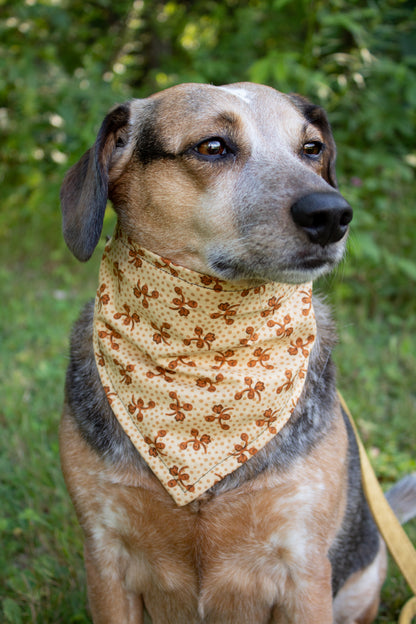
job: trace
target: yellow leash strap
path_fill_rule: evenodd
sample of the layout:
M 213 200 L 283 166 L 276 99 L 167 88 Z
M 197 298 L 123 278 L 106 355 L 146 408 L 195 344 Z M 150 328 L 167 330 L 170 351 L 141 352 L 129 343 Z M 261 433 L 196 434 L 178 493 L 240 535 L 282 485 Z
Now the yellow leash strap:
M 407 535 L 403 529 L 386 499 L 371 465 L 354 421 L 342 395 L 338 392 L 339 397 L 342 408 L 348 416 L 356 437 L 359 449 L 362 472 L 362 480 L 364 492 L 375 521 L 386 543 L 389 550 L 400 570 L 414 594 L 416 593 L 416 551 Z M 397 624 L 411 624 L 412 620 L 416 615 L 416 595 L 404 605 Z

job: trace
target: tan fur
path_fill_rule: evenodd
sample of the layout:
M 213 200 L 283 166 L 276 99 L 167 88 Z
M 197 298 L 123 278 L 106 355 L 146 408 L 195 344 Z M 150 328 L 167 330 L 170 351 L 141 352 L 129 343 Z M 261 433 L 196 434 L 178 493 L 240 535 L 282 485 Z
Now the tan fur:
M 241 484 L 213 489 L 185 507 L 178 507 L 150 471 L 132 462 L 114 463 L 94 451 L 81 436 L 72 409 L 66 404 L 61 424 L 60 439 L 63 474 L 85 536 L 85 556 L 90 607 L 95 624 L 142 624 L 145 604 L 156 624 L 357 624 L 368 624 L 372 619 L 384 566 L 382 555 L 373 565 L 372 573 L 352 577 L 333 603 L 328 552 L 343 522 L 346 505 L 348 451 L 347 434 L 338 403 L 333 400 L 333 423 L 317 445 L 282 469 L 269 468 L 258 474 L 251 459 Z M 309 241 L 291 217 L 291 206 L 306 193 L 332 193 L 336 183 L 329 172 L 335 158 L 335 148 L 329 126 L 326 133 L 308 121 L 288 97 L 269 88 L 245 84 L 219 88 L 206 85 L 180 85 L 150 98 L 129 103 L 129 122 L 98 137 L 96 144 L 67 175 L 62 192 L 65 238 L 77 257 L 85 261 L 93 252 L 84 229 L 79 243 L 84 204 L 93 197 L 93 155 L 98 154 L 102 168 L 108 175 L 108 192 L 123 231 L 138 244 L 187 268 L 221 278 L 211 257 L 222 254 L 246 265 L 259 249 L 266 274 L 261 279 L 296 281 L 300 274 L 290 268 L 311 251 Z M 238 158 L 222 166 L 180 155 L 203 140 L 225 134 L 238 142 Z M 143 163 L 135 154 L 139 139 L 151 126 L 153 142 L 160 139 L 165 156 Z M 313 254 L 328 270 L 342 258 L 346 239 L 327 246 L 313 245 Z M 326 141 L 327 151 L 321 159 L 302 159 L 302 146 L 310 141 Z M 90 345 L 79 344 L 78 359 L 88 361 Z M 356 609 L 363 597 L 358 585 L 363 577 L 369 599 Z M 253 224 L 248 247 L 241 221 Z M 354 608 L 350 608 L 350 587 L 358 586 Z M 252 285 L 258 282 L 254 269 L 243 281 Z M 322 274 L 312 266 L 304 281 Z M 96 378 L 91 380 L 91 391 L 98 394 Z M 324 353 L 320 371 L 326 367 L 329 356 Z M 99 208 L 104 209 L 106 197 L 101 196 Z M 116 149 L 119 140 L 125 143 L 122 149 Z
M 336 532 L 345 507 L 345 466 L 346 432 L 340 415 L 332 430 L 306 461 L 300 460 L 289 470 L 282 473 L 268 472 L 259 476 L 256 480 L 218 497 L 205 495 L 196 503 L 180 508 L 176 506 L 155 477 L 126 470 L 116 471 L 96 455 L 80 437 L 70 416 L 64 414 L 61 427 L 62 464 L 67 484 L 86 538 L 85 550 L 90 604 L 95 622 L 140 622 L 142 617 L 141 595 L 158 622 L 194 622 L 198 614 L 208 622 L 268 622 L 273 611 L 273 621 L 286 621 L 277 604 L 289 603 L 291 621 L 318 624 L 331 621 L 332 603 L 330 596 L 330 567 L 325 555 Z
M 116 208 L 122 198 L 123 211 L 117 211 L 122 228 L 135 241 L 146 248 L 183 266 L 204 273 L 212 272 L 207 260 L 207 242 L 215 240 L 219 246 L 234 248 L 238 243 L 235 223 L 228 208 L 241 172 L 241 167 L 237 167 L 226 175 L 195 161 L 184 162 L 157 160 L 146 167 L 139 167 L 136 162 L 129 163 L 120 177 L 119 163 L 110 177 L 110 182 L 116 179 L 117 187 L 113 192 L 112 199 Z M 180 85 L 162 93 L 152 97 L 160 103 L 158 132 L 164 139 L 166 149 L 177 153 L 201 139 L 201 133 L 207 137 L 220 135 L 231 128 L 242 146 L 241 166 L 250 158 L 260 154 L 266 168 L 278 160 L 288 177 L 297 164 L 292 152 L 303 141 L 324 139 L 315 128 L 304 129 L 305 121 L 293 106 L 288 106 L 288 97 L 282 94 L 276 107 L 276 91 L 264 87 L 260 94 L 250 92 L 250 96 L 265 113 L 254 126 L 250 113 L 238 97 L 230 98 L 229 92 L 220 93 L 212 87 L 202 85 L 207 92 L 206 104 L 193 109 L 184 97 L 186 85 Z M 274 217 L 278 224 L 275 235 L 286 243 L 290 236 L 296 237 L 296 229 L 285 209 Z M 139 119 L 143 114 L 142 107 L 137 105 L 133 110 L 132 126 L 139 125 Z M 319 178 L 315 177 L 311 184 L 319 191 Z M 321 175 L 320 163 L 311 165 Z M 226 106 L 228 120 L 222 115 Z M 303 171 L 297 174 L 301 179 Z M 267 152 L 271 157 L 265 159 Z
M 374 620 L 378 611 L 380 599 L 380 591 L 385 578 L 387 566 L 387 557 L 386 548 L 383 542 L 382 542 L 379 554 L 373 563 L 365 569 L 355 573 L 349 578 L 336 598 L 334 602 L 334 611 L 337 615 L 337 624 L 371 624 Z

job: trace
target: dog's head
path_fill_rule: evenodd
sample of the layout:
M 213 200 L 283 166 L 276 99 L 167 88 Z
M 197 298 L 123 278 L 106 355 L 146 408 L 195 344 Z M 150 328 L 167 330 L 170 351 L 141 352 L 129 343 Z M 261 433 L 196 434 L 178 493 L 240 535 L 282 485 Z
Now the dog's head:
M 67 173 L 61 191 L 64 237 L 77 259 L 88 260 L 100 237 L 107 199 L 111 199 L 122 229 L 138 244 L 185 267 L 224 279 L 259 281 L 305 282 L 327 272 L 342 258 L 352 209 L 336 189 L 335 164 L 335 145 L 330 127 L 323 109 L 298 96 L 287 96 L 268 87 L 247 83 L 219 87 L 199 84 L 178 85 L 143 100 L 132 100 L 113 109 L 104 119 L 94 145 Z

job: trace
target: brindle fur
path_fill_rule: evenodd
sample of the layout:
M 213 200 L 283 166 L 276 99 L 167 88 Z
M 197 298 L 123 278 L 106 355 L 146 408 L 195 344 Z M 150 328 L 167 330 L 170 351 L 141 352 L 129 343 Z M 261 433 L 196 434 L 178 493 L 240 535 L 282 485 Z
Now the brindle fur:
M 385 551 L 362 493 L 358 453 L 354 437 L 337 401 L 334 366 L 330 357 L 336 336 L 327 308 L 316 298 L 317 335 L 302 396 L 288 424 L 265 448 L 190 505 L 177 508 L 124 433 L 109 406 L 97 372 L 92 345 L 93 305 L 87 304 L 73 330 L 61 432 L 61 455 L 65 479 L 85 535 L 85 553 L 90 607 L 95 624 L 126 624 L 143 622 L 144 607 L 150 612 L 154 624 L 218 624 L 247 623 L 370 624 L 377 613 L 380 587 L 385 575 Z M 107 195 L 111 198 L 123 230 L 140 244 L 191 269 L 252 285 L 268 279 L 303 282 L 331 269 L 342 257 L 346 237 L 327 245 L 312 244 L 291 218 L 290 208 L 300 197 L 317 192 L 336 193 L 335 145 L 324 111 L 297 96 L 291 98 L 266 87 L 244 83 L 221 88 L 203 85 L 180 85 L 145 100 L 129 102 L 108 113 L 93 148 L 68 172 L 62 191 L 64 234 L 70 248 L 81 261 L 90 257 L 100 236 Z M 225 137 L 233 152 L 228 159 L 209 161 L 196 154 L 194 146 L 209 137 Z M 326 147 L 318 159 L 306 159 L 299 152 L 301 144 L 319 139 Z

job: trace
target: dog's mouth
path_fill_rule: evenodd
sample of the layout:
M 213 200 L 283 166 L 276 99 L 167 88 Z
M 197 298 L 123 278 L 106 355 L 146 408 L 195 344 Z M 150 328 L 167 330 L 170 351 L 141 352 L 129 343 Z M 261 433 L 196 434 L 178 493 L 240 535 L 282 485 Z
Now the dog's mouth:
M 291 271 L 296 270 L 302 272 L 318 271 L 319 272 L 329 272 L 339 263 L 343 256 L 344 251 L 344 247 L 342 246 L 333 245 L 334 249 L 324 249 L 320 248 L 316 254 L 307 253 L 299 254 L 291 266 L 287 267 L 287 270 Z
M 217 253 L 212 253 L 209 262 L 212 272 L 221 279 L 236 281 L 247 280 L 256 283 L 271 281 L 282 283 L 290 283 L 297 284 L 312 281 L 325 274 L 330 272 L 342 259 L 344 248 L 338 245 L 332 245 L 325 249 L 320 248 L 314 253 L 308 252 L 298 253 L 281 261 L 273 261 L 273 255 L 259 255 L 253 253 L 244 257 L 228 256 L 224 251 Z
M 313 270 L 319 270 L 327 266 L 329 262 L 329 259 L 315 258 L 306 258 L 299 262 L 298 269 L 306 271 Z
M 330 272 L 338 263 L 338 261 L 331 258 L 322 259 L 324 258 L 306 258 L 297 262 L 290 266 L 283 268 L 279 271 L 279 281 L 296 284 L 299 283 L 313 281 L 322 276 Z

